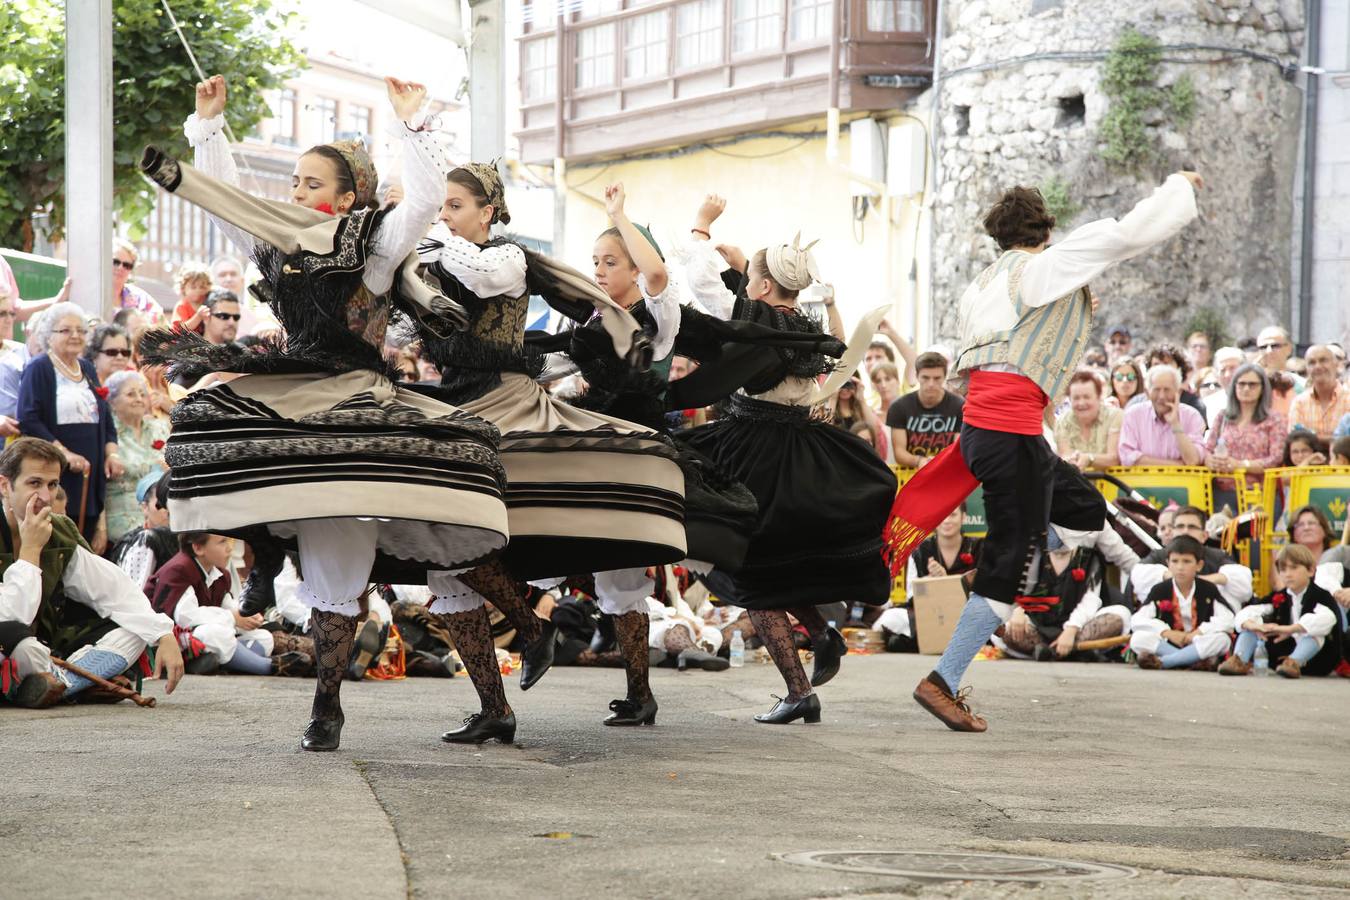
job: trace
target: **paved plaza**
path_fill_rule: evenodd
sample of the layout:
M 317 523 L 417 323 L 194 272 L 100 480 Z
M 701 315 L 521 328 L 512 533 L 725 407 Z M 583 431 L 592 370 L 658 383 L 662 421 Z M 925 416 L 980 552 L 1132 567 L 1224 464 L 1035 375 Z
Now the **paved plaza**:
M 1350 893 L 1350 681 L 1221 678 L 1214 674 L 1143 672 L 1123 666 L 978 661 L 972 668 L 976 708 L 991 718 L 987 735 L 950 734 L 911 702 L 908 694 L 933 658 L 889 655 L 846 659 L 842 674 L 822 691 L 824 722 L 775 728 L 751 722 L 783 687 L 768 664 L 720 673 L 652 672 L 661 708 L 657 727 L 626 730 L 600 726 L 607 702 L 624 684 L 620 670 L 557 669 L 527 695 L 507 685 L 520 721 L 517 746 L 449 747 L 437 737 L 472 709 L 472 689 L 467 678 L 345 685 L 343 749 L 332 755 L 301 754 L 296 745 L 308 710 L 310 685 L 302 680 L 192 676 L 156 708 L 80 706 L 41 712 L 0 709 L 0 753 L 10 770 L 0 822 L 4 843 L 4 896 L 103 899 L 110 896 L 403 898 L 408 897 L 670 897 L 803 898 L 848 896 L 1320 896 Z M 775 855 L 840 849 L 989 852 L 1131 867 L 1137 875 L 1102 880 L 1007 883 L 933 881 L 788 864 Z

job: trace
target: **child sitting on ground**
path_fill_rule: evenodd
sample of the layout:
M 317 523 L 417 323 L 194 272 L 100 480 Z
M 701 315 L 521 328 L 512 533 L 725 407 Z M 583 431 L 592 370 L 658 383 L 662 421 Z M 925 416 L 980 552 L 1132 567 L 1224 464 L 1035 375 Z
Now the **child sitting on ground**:
M 1279 552 L 1276 563 L 1286 585 L 1261 601 L 1244 607 L 1237 616 L 1238 637 L 1234 653 L 1218 668 L 1221 675 L 1246 675 L 1252 670 L 1252 660 L 1259 643 L 1264 641 L 1270 661 L 1283 657 L 1276 670 L 1282 677 L 1298 678 L 1304 675 L 1327 675 L 1336 669 L 1342 658 L 1342 626 L 1335 600 L 1328 592 L 1312 581 L 1317 562 L 1309 549 L 1299 544 L 1290 544 Z
M 234 540 L 223 535 L 189 531 L 179 537 L 181 550 L 152 575 L 144 589 L 156 611 L 169 615 L 183 637 L 195 638 L 228 670 L 241 673 L 263 675 L 310 675 L 313 671 L 314 646 L 310 639 L 264 630 L 262 615 L 242 616 L 230 594 L 231 579 L 228 573 Z
M 1235 614 L 1224 601 L 1217 586 L 1197 577 L 1203 558 L 1203 546 L 1192 537 L 1182 535 L 1173 539 L 1167 546 L 1167 566 L 1171 577 L 1154 586 L 1148 595 L 1147 600 L 1133 616 L 1130 646 L 1141 669 L 1196 667 L 1212 669 L 1215 662 L 1229 647 Z

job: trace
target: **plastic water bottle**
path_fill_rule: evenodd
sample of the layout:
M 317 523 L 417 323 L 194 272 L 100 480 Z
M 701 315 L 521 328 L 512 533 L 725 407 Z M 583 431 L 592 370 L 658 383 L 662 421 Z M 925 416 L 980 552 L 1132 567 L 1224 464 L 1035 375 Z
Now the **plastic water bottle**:
M 865 613 L 865 605 L 860 601 L 854 603 L 851 608 L 850 617 L 851 622 L 860 624 L 863 622 Z
M 733 632 L 729 647 L 729 661 L 731 667 L 743 667 L 745 654 L 745 644 L 740 630 L 736 628 Z
M 1258 644 L 1255 652 L 1253 661 L 1254 665 L 1253 674 L 1257 676 L 1269 676 L 1269 660 L 1264 640 Z

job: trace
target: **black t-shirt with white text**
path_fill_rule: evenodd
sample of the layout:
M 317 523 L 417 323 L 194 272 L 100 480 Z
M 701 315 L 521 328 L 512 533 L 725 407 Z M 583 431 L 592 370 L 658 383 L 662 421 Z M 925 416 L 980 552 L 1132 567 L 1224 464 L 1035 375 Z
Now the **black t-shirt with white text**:
M 906 449 L 916 456 L 931 457 L 936 455 L 954 441 L 960 432 L 964 399 L 946 390 L 936 407 L 926 409 L 920 402 L 918 392 L 914 391 L 897 399 L 887 412 L 886 425 L 891 428 L 903 429 L 906 433 Z

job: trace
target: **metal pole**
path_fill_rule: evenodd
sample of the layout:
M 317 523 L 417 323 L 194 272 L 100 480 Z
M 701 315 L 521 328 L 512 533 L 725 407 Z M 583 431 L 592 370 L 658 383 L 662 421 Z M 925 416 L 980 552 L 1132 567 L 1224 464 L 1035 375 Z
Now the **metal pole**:
M 72 279 L 71 299 L 93 315 L 103 316 L 109 304 L 112 286 L 111 257 L 113 206 L 112 9 L 110 0 L 66 0 L 65 105 L 65 183 L 68 274 Z
M 1307 52 L 1305 94 L 1301 240 L 1300 257 L 1300 287 L 1297 310 L 1297 342 L 1304 343 L 1311 342 L 1314 277 L 1314 225 L 1318 123 L 1319 76 L 1316 72 L 1320 58 L 1320 0 L 1309 0 L 1306 36 Z
M 554 172 L 554 234 L 552 247 L 553 255 L 562 258 L 565 251 L 565 238 L 567 195 L 565 154 L 566 150 L 565 95 L 568 55 L 566 28 L 567 4 L 558 3 L 555 33 L 556 59 L 555 88 L 555 141 Z
M 506 49 L 503 0 L 470 0 L 472 30 L 469 48 L 470 76 L 471 156 L 474 161 L 486 162 L 500 158 L 505 150 L 506 113 L 505 94 L 505 57 Z

